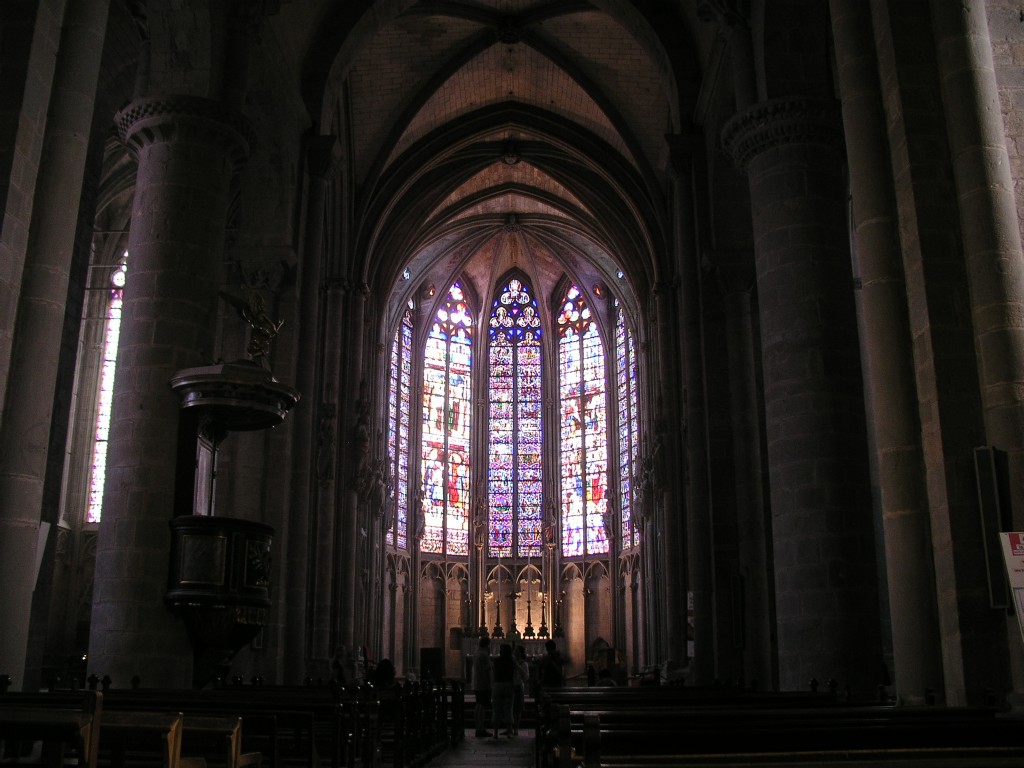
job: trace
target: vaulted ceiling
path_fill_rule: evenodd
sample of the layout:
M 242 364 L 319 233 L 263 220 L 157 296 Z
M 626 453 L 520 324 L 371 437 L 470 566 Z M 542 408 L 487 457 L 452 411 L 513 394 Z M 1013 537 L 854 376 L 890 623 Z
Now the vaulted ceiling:
M 409 290 L 428 281 L 439 288 L 460 273 L 487 304 L 494 281 L 513 265 L 527 271 L 543 299 L 566 277 L 590 291 L 603 283 L 631 304 L 658 279 L 669 241 L 666 212 L 670 168 L 668 135 L 689 130 L 701 87 L 700 66 L 714 48 L 715 28 L 697 20 L 696 0 L 365 0 L 342 3 L 285 2 L 272 25 L 302 51 L 302 85 L 307 106 L 322 132 L 340 136 L 351 160 L 346 168 L 359 230 L 349 247 L 366 260 L 360 269 L 371 286 L 398 285 L 392 307 L 405 302 L 400 275 L 410 269 Z

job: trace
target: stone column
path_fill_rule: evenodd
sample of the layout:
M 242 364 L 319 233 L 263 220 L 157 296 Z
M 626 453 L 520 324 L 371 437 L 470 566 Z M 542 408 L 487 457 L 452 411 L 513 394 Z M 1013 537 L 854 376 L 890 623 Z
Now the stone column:
M 735 500 L 738 538 L 737 545 L 743 588 L 743 671 L 745 679 L 763 689 L 777 687 L 775 650 L 772 632 L 771 566 L 768 559 L 770 528 L 764 501 L 759 403 L 758 399 L 752 300 L 755 280 L 753 254 L 749 252 L 729 252 L 717 251 L 706 255 L 712 265 L 723 298 L 730 392 L 729 396 L 733 444 L 733 460 L 735 475 Z
M 949 138 L 962 222 L 964 247 L 967 260 L 987 433 L 992 444 L 1010 453 L 1015 470 L 1013 487 L 1020 489 L 1024 474 L 1021 459 L 1024 449 L 1024 397 L 1021 393 L 1024 382 L 1024 265 L 1016 204 L 984 4 L 978 1 L 951 5 L 931 0 Z
M 329 450 L 328 439 L 319 429 L 317 400 L 309 395 L 315 392 L 317 353 L 319 334 L 321 264 L 323 259 L 326 195 L 329 181 L 339 164 L 340 146 L 335 136 L 313 136 L 307 149 L 308 179 L 304 242 L 300 270 L 299 324 L 296 367 L 297 375 L 296 388 L 306 400 L 301 402 L 293 415 L 294 434 L 292 470 L 291 508 L 288 518 L 288 567 L 283 570 L 286 613 L 284 676 L 286 681 L 299 682 L 305 675 L 306 640 L 310 629 L 306 608 L 309 593 L 310 529 L 316 514 L 315 489 L 319 479 L 320 452 Z
M 338 614 L 340 601 L 338 581 L 339 560 L 337 543 L 338 489 L 340 470 L 338 441 L 339 429 L 339 413 L 338 395 L 344 338 L 343 318 L 346 292 L 343 282 L 336 278 L 327 282 L 323 299 L 322 351 L 323 367 L 317 428 L 318 440 L 316 460 L 318 485 L 315 504 L 310 523 L 310 555 L 313 561 L 308 569 L 310 582 L 312 613 L 309 624 L 310 637 L 307 651 L 311 665 L 325 662 L 332 657 L 340 641 L 336 629 L 340 623 Z M 313 667 L 307 670 L 312 675 Z
M 98 539 L 89 658 L 89 672 L 110 676 L 116 686 L 126 686 L 135 674 L 148 686 L 187 687 L 191 680 L 191 651 L 182 622 L 164 605 L 170 539 L 169 522 L 176 510 L 190 509 L 192 488 L 177 488 L 176 473 L 188 476 L 189 467 L 179 467 L 178 441 L 180 402 L 168 382 L 179 369 L 206 364 L 212 359 L 215 315 L 231 177 L 247 156 L 252 143 L 246 120 L 213 101 L 193 96 L 169 96 L 136 100 L 117 116 L 118 129 L 139 162 L 129 244 L 130 278 L 125 288 L 118 370 L 114 391 L 104 512 Z
M 0 633 L 0 670 L 12 673 L 15 690 L 22 688 L 31 601 L 37 573 L 36 549 L 39 535 L 50 431 L 70 271 L 87 150 L 110 0 L 84 0 L 69 4 L 60 42 L 28 234 L 28 246 L 17 307 L 16 332 L 9 364 L 9 378 L 0 426 L 0 585 L 0 616 L 10 617 L 5 631 Z
M 810 679 L 834 679 L 857 695 L 875 696 L 882 665 L 874 537 L 864 420 L 864 406 L 846 227 L 846 199 L 838 116 L 833 106 L 808 99 L 780 99 L 761 103 L 731 119 L 723 129 L 723 144 L 749 176 L 762 333 L 767 447 L 772 517 L 780 678 L 781 689 L 804 689 Z
M 0 126 L 0 279 L 0 419 L 5 415 L 6 389 L 9 382 L 19 297 L 28 249 L 28 238 L 47 120 L 58 60 L 64 2 L 0 2 L 0 27 L 4 35 L 4 43 L 0 51 L 0 66 L 5 86 L 0 97 L 0 106 L 4 119 Z
M 1024 266 L 1014 179 L 1012 175 L 985 4 L 979 0 L 953 4 L 930 1 L 947 129 L 955 179 L 967 272 L 987 443 L 1006 453 L 1013 530 L 1024 528 Z M 1024 650 L 1015 620 L 1007 616 L 1015 697 L 1019 702 L 1024 696 Z M 987 673 L 997 679 L 998 668 Z
M 661 283 L 654 288 L 654 299 L 656 303 L 658 357 L 660 362 L 656 389 L 661 406 L 656 438 L 658 442 L 653 449 L 657 468 L 655 486 L 659 491 L 654 512 L 661 535 L 645 539 L 645 546 L 657 546 L 661 552 L 658 584 L 658 602 L 664 611 L 664 623 L 657 624 L 662 628 L 655 653 L 660 655 L 661 659 L 684 663 L 687 656 L 687 568 L 688 554 L 683 489 L 687 472 L 685 448 L 685 431 L 681 403 L 677 403 L 685 394 L 680 393 L 679 382 L 683 380 L 676 341 L 678 315 L 675 295 L 679 287 L 672 283 Z M 653 580 L 649 577 L 646 583 L 650 587 Z
M 703 346 L 703 317 L 701 257 L 698 251 L 693 196 L 694 155 L 701 150 L 703 139 L 695 135 L 669 136 L 674 175 L 673 188 L 674 249 L 680 284 L 679 309 L 682 369 L 686 396 L 682 406 L 682 415 L 685 425 L 685 505 L 687 528 L 688 589 L 693 595 L 694 617 L 694 658 L 690 661 L 689 682 L 695 685 L 712 685 L 716 676 L 715 611 L 715 547 L 707 464 L 708 444 L 707 438 Z M 685 663 L 685 653 L 676 660 Z M 687 638 L 684 624 L 683 642 Z
M 340 545 L 337 555 L 341 563 L 340 579 L 341 623 L 338 629 L 342 644 L 350 646 L 362 640 L 362 618 L 358 611 L 357 591 L 360 583 L 360 549 L 358 545 L 359 527 L 359 494 L 356 488 L 371 467 L 370 453 L 372 429 L 370 388 L 363 378 L 363 344 L 365 303 L 369 290 L 364 283 L 353 290 L 349 307 L 347 327 L 346 364 L 341 377 L 349 393 L 359 393 L 358 400 L 351 398 L 347 414 L 352 425 L 348 430 L 349 446 L 346 455 L 348 466 L 341 518 L 339 527 Z
M 928 689 L 940 690 L 943 683 L 932 555 L 929 507 L 924 483 L 925 473 L 904 272 L 881 92 L 869 6 L 859 0 L 831 0 L 830 6 L 848 154 L 856 246 L 854 254 L 861 286 L 857 293 L 867 400 L 870 406 L 869 436 L 876 462 L 885 544 L 896 691 L 900 703 L 924 704 Z

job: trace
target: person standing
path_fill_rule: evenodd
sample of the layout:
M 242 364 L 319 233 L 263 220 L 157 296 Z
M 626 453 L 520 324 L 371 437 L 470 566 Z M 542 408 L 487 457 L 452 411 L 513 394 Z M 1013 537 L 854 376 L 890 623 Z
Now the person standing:
M 541 659 L 538 666 L 539 676 L 539 683 L 541 688 L 553 688 L 562 687 L 564 683 L 563 668 L 565 664 L 565 660 L 560 653 L 554 640 L 550 639 L 545 642 L 546 653 Z
M 480 638 L 477 651 L 474 656 L 472 671 L 472 685 L 475 701 L 474 713 L 475 717 L 475 733 L 477 737 L 488 735 L 486 721 L 487 710 L 491 703 L 493 667 L 489 649 L 490 643 L 489 638 L 485 636 Z
M 514 660 L 516 667 L 513 684 L 513 697 L 512 730 L 513 735 L 518 735 L 520 722 L 525 706 L 525 700 L 526 688 L 529 683 L 530 670 L 525 651 L 525 647 L 517 644 L 514 654 Z
M 514 679 L 516 671 L 516 665 L 513 657 L 512 646 L 508 643 L 502 643 L 499 654 L 493 665 L 493 716 L 494 738 L 499 738 L 499 729 L 504 726 L 503 736 L 512 737 L 512 723 L 514 687 Z

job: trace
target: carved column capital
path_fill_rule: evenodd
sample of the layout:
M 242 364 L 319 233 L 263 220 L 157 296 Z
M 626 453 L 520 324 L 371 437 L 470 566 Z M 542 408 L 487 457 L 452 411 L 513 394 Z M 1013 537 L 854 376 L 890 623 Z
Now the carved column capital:
M 753 158 L 768 150 L 785 145 L 806 144 L 826 145 L 838 151 L 842 149 L 842 134 L 839 110 L 837 103 L 811 98 L 785 98 L 761 102 L 731 118 L 724 126 L 722 132 L 722 143 L 725 150 L 733 159 L 738 167 L 745 169 Z
M 188 95 L 174 95 L 142 98 L 131 103 L 115 116 L 115 122 L 120 136 L 132 152 L 137 154 L 143 147 L 154 143 L 169 142 L 187 136 L 194 140 L 203 140 L 220 147 L 230 158 L 236 169 L 244 163 L 256 145 L 256 135 L 249 121 L 245 116 L 226 107 L 219 101 Z

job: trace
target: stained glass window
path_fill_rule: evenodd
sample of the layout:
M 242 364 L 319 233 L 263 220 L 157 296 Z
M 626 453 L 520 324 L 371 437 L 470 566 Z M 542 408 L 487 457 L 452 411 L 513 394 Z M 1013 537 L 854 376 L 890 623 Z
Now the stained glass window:
M 117 358 L 124 287 L 126 276 L 127 251 L 121 263 L 111 276 L 111 286 L 108 290 L 102 363 L 97 402 L 97 413 L 94 428 L 93 453 L 90 474 L 89 499 L 86 514 L 86 523 L 99 523 L 102 517 L 109 431 L 112 407 L 112 400 Z
M 468 554 L 468 534 L 470 475 L 470 448 L 472 321 L 461 283 L 457 281 L 451 286 L 434 319 L 426 342 L 424 368 L 422 451 L 423 493 L 419 527 L 421 536 L 420 550 L 427 553 L 462 555 Z
M 489 408 L 488 525 L 488 551 L 491 556 L 508 557 L 515 551 L 518 557 L 540 556 L 541 552 L 542 526 L 541 409 L 541 326 L 537 300 L 526 283 L 514 276 L 502 287 L 493 303 L 489 323 L 489 362 L 488 395 Z
M 637 465 L 638 447 L 638 390 L 634 338 L 628 327 L 623 309 L 616 300 L 616 355 L 619 445 L 620 517 L 622 546 L 626 548 L 639 543 L 639 531 L 634 530 L 632 523 L 633 507 L 636 500 L 634 490 L 634 474 Z
M 395 512 L 393 525 L 386 531 L 386 543 L 402 549 L 407 548 L 407 517 L 409 501 L 409 475 L 412 362 L 411 358 L 413 326 L 412 321 L 412 307 L 405 311 L 392 343 L 389 374 L 388 413 L 388 454 L 391 459 L 390 473 L 393 479 Z
M 567 557 L 606 553 L 609 547 L 606 527 L 608 467 L 606 394 L 605 389 L 605 356 L 597 325 L 580 289 L 574 285 L 565 292 L 556 321 L 559 338 L 559 379 L 562 552 Z

